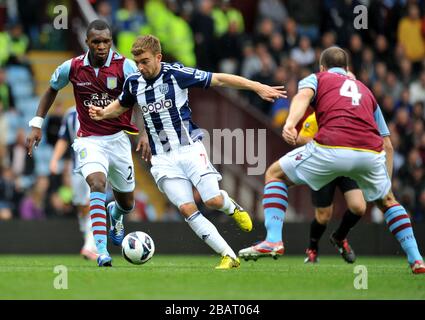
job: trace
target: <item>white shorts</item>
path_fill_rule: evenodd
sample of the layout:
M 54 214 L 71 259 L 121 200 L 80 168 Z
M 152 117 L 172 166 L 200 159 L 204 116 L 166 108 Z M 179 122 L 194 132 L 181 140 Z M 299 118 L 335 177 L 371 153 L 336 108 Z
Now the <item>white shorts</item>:
M 152 162 L 151 172 L 160 190 L 164 192 L 160 182 L 164 179 L 182 179 L 190 181 L 194 187 L 204 186 L 204 183 L 200 184 L 201 181 L 215 181 L 218 189 L 218 183 L 222 178 L 210 161 L 204 146 L 200 140 L 191 145 L 183 146 L 178 149 L 161 154 L 152 156 L 151 164 Z M 209 194 L 206 194 L 208 190 L 202 191 L 207 188 L 202 187 L 201 190 L 198 189 L 203 200 L 207 200 L 213 197 Z M 215 185 L 210 188 L 215 190 Z M 211 180 L 211 176 L 215 177 Z
M 290 180 L 296 184 L 306 184 L 316 191 L 336 178 L 342 176 L 346 176 L 351 178 L 357 182 L 364 195 L 366 201 L 374 201 L 382 198 L 387 195 L 391 188 L 391 181 L 387 172 L 386 163 L 385 152 L 378 153 L 341 148 L 331 148 L 318 145 L 316 142 L 312 141 L 306 145 L 295 149 L 278 160 L 281 167 Z
M 135 187 L 134 172 L 134 167 L 132 159 L 131 144 L 127 135 L 122 131 L 115 134 L 107 136 L 96 136 L 80 137 L 76 139 L 73 144 L 73 148 L 77 155 L 75 172 L 79 172 L 84 176 L 84 180 L 89 175 L 95 172 L 103 172 L 107 177 L 107 179 L 113 189 L 119 192 L 129 192 L 133 191 Z
M 89 186 L 84 178 L 81 174 L 72 172 L 71 177 L 72 189 L 73 193 L 72 204 L 76 206 L 78 205 L 80 206 L 89 205 L 90 197 L 90 190 Z

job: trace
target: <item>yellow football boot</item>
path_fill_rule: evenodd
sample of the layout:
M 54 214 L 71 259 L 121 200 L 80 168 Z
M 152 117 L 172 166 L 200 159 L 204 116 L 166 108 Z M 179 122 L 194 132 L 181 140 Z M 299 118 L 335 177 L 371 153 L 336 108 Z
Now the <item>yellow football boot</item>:
M 241 206 L 232 199 L 229 199 L 235 204 L 236 208 L 234 210 L 233 214 L 230 215 L 235 221 L 241 230 L 245 232 L 249 232 L 252 230 L 253 224 L 252 226 L 252 221 L 248 212 L 244 210 Z
M 223 256 L 219 265 L 214 268 L 217 269 L 225 270 L 229 269 L 238 268 L 240 267 L 240 262 L 238 258 L 233 258 L 228 255 L 224 256 Z

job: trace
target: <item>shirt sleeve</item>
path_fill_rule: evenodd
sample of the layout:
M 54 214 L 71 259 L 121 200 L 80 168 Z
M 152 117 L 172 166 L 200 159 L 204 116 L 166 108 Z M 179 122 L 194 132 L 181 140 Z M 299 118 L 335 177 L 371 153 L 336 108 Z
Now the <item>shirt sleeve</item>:
M 382 137 L 389 136 L 390 136 L 390 133 L 388 127 L 386 123 L 379 105 L 378 104 L 374 113 L 374 118 L 376 123 L 378 127 L 378 129 Z
M 212 73 L 194 68 L 186 67 L 180 64 L 174 64 L 170 70 L 175 78 L 180 88 L 185 89 L 191 87 L 195 87 L 208 88 L 211 83 Z
M 121 106 L 129 108 L 133 107 L 133 105 L 137 102 L 136 95 L 137 90 L 135 90 L 134 86 L 138 84 L 137 76 L 131 76 L 125 79 L 122 93 L 119 95 L 118 99 Z
M 312 74 L 299 81 L 298 86 L 298 91 L 305 88 L 310 88 L 314 90 L 314 98 L 316 95 L 318 83 L 316 74 Z
M 135 62 L 132 60 L 126 58 L 124 61 L 123 65 L 123 69 L 124 77 L 126 78 L 133 73 L 139 72 Z
M 69 82 L 69 75 L 71 67 L 71 63 L 72 59 L 66 61 L 56 68 L 55 72 L 52 75 L 50 81 L 50 85 L 53 89 L 57 91 L 60 90 L 66 86 Z

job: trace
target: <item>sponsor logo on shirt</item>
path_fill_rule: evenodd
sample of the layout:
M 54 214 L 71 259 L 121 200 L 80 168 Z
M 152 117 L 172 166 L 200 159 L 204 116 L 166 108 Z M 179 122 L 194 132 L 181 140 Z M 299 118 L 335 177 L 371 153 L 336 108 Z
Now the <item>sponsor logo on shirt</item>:
M 158 113 L 164 110 L 166 110 L 172 107 L 173 106 L 172 101 L 171 99 L 165 99 L 167 100 L 162 100 L 156 101 L 152 103 L 146 104 L 148 105 L 141 106 L 141 108 L 144 114 L 149 113 Z
M 84 106 L 89 107 L 89 105 L 92 105 L 101 107 L 105 107 L 107 106 L 115 100 L 109 96 L 108 93 L 102 93 L 100 94 L 96 93 L 90 95 L 90 99 L 87 99 L 83 101 Z
M 76 84 L 78 85 L 76 86 L 89 86 L 93 83 L 89 82 L 81 82 Z

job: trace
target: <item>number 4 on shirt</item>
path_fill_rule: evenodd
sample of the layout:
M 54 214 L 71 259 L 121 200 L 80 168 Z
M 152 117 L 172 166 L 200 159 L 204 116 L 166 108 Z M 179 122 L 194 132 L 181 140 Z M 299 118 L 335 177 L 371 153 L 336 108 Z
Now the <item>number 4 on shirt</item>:
M 352 105 L 357 106 L 360 104 L 360 99 L 362 95 L 359 91 L 356 83 L 352 80 L 347 79 L 343 84 L 340 89 L 340 95 L 346 97 L 348 97 L 352 99 Z

